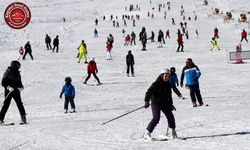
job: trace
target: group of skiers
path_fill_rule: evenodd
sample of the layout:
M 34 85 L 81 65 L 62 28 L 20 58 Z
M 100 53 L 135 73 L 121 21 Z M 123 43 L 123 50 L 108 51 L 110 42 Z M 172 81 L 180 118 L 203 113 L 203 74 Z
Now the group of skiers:
M 59 46 L 59 36 L 58 35 L 54 38 L 53 43 L 53 50 L 51 44 L 51 39 L 49 35 L 47 33 L 45 37 L 45 42 L 47 49 L 48 50 L 52 50 L 53 53 L 55 49 L 58 54 Z

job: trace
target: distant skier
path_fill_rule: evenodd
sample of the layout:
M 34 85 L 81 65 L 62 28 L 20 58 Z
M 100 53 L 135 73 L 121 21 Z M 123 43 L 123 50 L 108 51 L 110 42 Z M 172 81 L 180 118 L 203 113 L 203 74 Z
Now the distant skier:
M 215 48 L 217 48 L 219 51 L 220 49 L 215 38 L 213 37 L 211 41 L 212 46 L 211 51 Z
M 19 54 L 18 61 L 20 58 L 21 57 L 23 56 L 24 50 L 22 46 L 21 46 L 19 50 Z
M 151 134 L 156 126 L 159 122 L 160 118 L 160 112 L 162 111 L 166 117 L 168 122 L 169 127 L 172 129 L 172 137 L 177 139 L 177 135 L 175 129 L 176 125 L 175 124 L 175 120 L 174 116 L 172 112 L 174 110 L 176 110 L 173 104 L 171 86 L 169 80 L 170 74 L 170 70 L 166 68 L 164 69 L 163 69 L 161 73 L 154 83 L 153 83 L 147 91 L 145 95 L 145 100 L 144 98 L 145 103 L 144 107 L 147 108 L 150 106 L 150 99 L 151 101 L 151 107 L 153 115 L 153 119 L 151 121 L 148 125 L 146 130 L 143 136 L 144 139 L 150 140 L 152 139 Z M 165 126 L 166 128 L 167 130 L 167 126 Z
M 87 47 L 85 42 L 84 41 L 83 39 L 79 47 L 78 48 L 79 53 L 78 51 L 79 55 L 78 58 L 78 62 L 79 64 L 83 55 L 84 58 L 84 62 L 85 64 L 88 63 L 87 60 Z
M 31 46 L 29 40 L 25 45 L 24 47 L 25 51 L 24 56 L 23 54 L 23 59 L 24 61 L 26 56 L 28 53 L 33 61 L 33 58 Z
M 142 29 L 139 35 L 141 43 L 142 43 L 142 51 L 145 51 L 146 49 L 147 37 L 146 28 L 144 27 L 142 27 Z
M 124 46 L 128 46 L 129 44 L 131 39 L 129 34 L 127 34 L 125 38 L 125 41 Z
M 98 19 L 96 17 L 95 21 L 95 25 L 98 26 Z
M 45 39 L 45 45 L 46 43 L 47 50 L 51 50 L 52 49 L 51 44 L 51 39 L 49 35 L 47 33 Z
M 154 32 L 152 30 L 151 33 L 151 38 L 150 36 L 151 42 L 155 42 L 154 38 L 155 36 Z
M 92 58 L 87 67 L 87 71 L 88 75 L 83 83 L 86 84 L 87 84 L 87 82 L 91 76 L 92 73 L 94 77 L 97 81 L 99 85 L 101 84 L 99 80 L 99 79 L 96 74 L 98 73 L 98 71 L 96 63 L 94 60 L 94 58 Z
M 157 48 L 162 48 L 163 47 L 162 44 L 162 36 L 159 31 L 157 40 L 158 44 Z
M 96 28 L 95 27 L 94 34 L 94 38 L 98 38 L 98 32 Z
M 7 69 L 3 75 L 2 82 L 3 83 L 1 83 L 5 90 L 4 92 L 5 100 L 4 100 L 2 108 L 0 112 L 0 125 L 3 124 L 4 124 L 4 120 L 5 116 L 10 104 L 12 98 L 14 99 L 19 110 L 19 112 L 21 116 L 21 124 L 27 124 L 26 118 L 26 114 L 25 109 L 22 102 L 21 97 L 21 91 L 25 90 L 24 89 L 21 79 L 20 71 L 19 70 L 21 66 L 20 62 L 15 60 L 13 61 L 12 61 L 10 65 Z
M 161 30 L 159 30 L 159 33 L 158 33 L 161 38 L 161 40 L 163 43 L 164 44 L 165 44 L 164 35 L 163 31 Z
M 176 52 L 180 52 L 179 51 L 181 47 L 181 52 L 184 52 L 183 48 L 184 48 L 183 42 L 183 38 L 181 37 L 184 35 L 180 34 L 177 39 L 178 47 Z
M 179 86 L 178 77 L 177 76 L 175 67 L 171 67 L 170 70 L 170 74 L 169 81 L 173 90 L 179 98 L 185 99 L 182 97 L 182 95 L 176 86 Z
M 127 71 L 127 75 L 129 78 L 129 71 L 131 67 L 131 73 L 134 78 L 134 67 L 133 67 L 135 63 L 134 61 L 134 57 L 131 51 L 132 50 L 129 50 L 127 56 L 126 57 Z
M 172 20 L 172 25 L 175 25 L 175 21 L 173 17 Z
M 193 62 L 191 58 L 189 58 L 186 60 L 186 64 L 183 68 L 181 75 L 180 86 L 183 87 L 184 76 L 186 80 L 186 85 L 189 89 L 190 91 L 190 95 L 193 106 L 193 107 L 197 107 L 196 99 L 196 97 L 198 101 L 200 106 L 204 105 L 203 104 L 202 98 L 200 93 L 199 82 L 198 80 L 201 75 L 201 73 L 198 67 Z
M 215 27 L 214 32 L 214 38 L 217 38 L 218 40 L 219 36 L 219 31 L 217 27 Z
M 170 40 L 170 35 L 169 28 L 166 32 L 166 37 L 164 38 L 169 38 Z
M 197 39 L 199 37 L 199 33 L 197 29 L 195 29 L 196 37 Z
M 57 35 L 55 39 L 54 37 L 53 44 L 53 49 L 52 51 L 53 53 L 56 47 L 56 51 L 58 54 L 59 46 L 59 36 Z
M 108 36 L 107 38 L 106 47 L 106 60 L 112 60 L 111 52 L 112 50 L 112 45 L 110 40 Z
M 64 108 L 65 112 L 63 113 L 68 113 L 68 104 L 70 103 L 72 110 L 72 112 L 76 112 L 75 109 L 75 105 L 74 101 L 75 95 L 75 89 L 73 85 L 71 84 L 72 80 L 70 77 L 66 77 L 65 80 L 65 84 L 62 88 L 60 95 L 60 98 L 62 98 L 63 93 L 65 96 Z
M 242 42 L 244 38 L 248 44 L 247 35 L 247 33 L 244 28 L 241 34 L 241 42 Z
M 135 42 L 136 34 L 135 35 L 134 31 L 132 31 L 131 36 L 131 40 L 130 44 L 131 46 L 133 42 L 134 44 L 135 46 L 136 44 L 136 40 Z

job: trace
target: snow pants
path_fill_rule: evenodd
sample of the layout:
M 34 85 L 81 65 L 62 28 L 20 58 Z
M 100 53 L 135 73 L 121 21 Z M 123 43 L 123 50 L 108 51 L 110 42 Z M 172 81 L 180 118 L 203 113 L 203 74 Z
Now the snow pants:
M 168 122 L 168 124 L 171 129 L 175 129 L 176 125 L 175 127 L 175 120 L 174 116 L 172 112 L 172 108 L 171 107 L 173 106 L 165 105 L 160 105 L 156 103 L 152 102 L 151 103 L 151 108 L 152 110 L 153 118 L 149 124 L 148 123 L 147 130 L 151 133 L 152 133 L 154 129 L 159 122 L 160 118 L 160 111 L 162 111 L 166 117 Z M 167 129 L 167 126 L 166 127 Z
M 88 75 L 85 80 L 86 83 L 89 79 L 91 75 L 92 74 L 93 74 L 94 78 L 96 79 L 99 84 L 100 84 L 100 80 L 99 79 L 96 75 L 96 73 L 92 73 L 88 73 Z
M 78 63 L 80 63 L 82 56 L 84 57 L 84 62 L 87 62 L 87 58 L 86 53 L 79 53 L 78 59 Z
M 68 104 L 70 103 L 72 109 L 76 108 L 75 107 L 74 98 L 72 97 L 65 97 L 64 109 L 68 110 Z
M 129 71 L 131 67 L 131 72 L 133 76 L 134 74 L 134 68 L 132 64 L 127 64 L 127 74 L 129 74 Z
M 193 103 L 196 103 L 196 97 L 200 105 L 203 104 L 202 98 L 200 93 L 199 84 L 195 84 L 193 85 L 187 85 L 190 90 L 190 94 L 191 100 Z
M 3 103 L 2 110 L 1 108 L 0 115 L 0 120 L 2 120 L 3 121 L 5 117 L 7 111 L 11 102 L 12 97 L 14 99 L 19 110 L 20 114 L 22 118 L 25 117 L 26 113 L 22 102 L 21 100 L 21 96 L 19 91 L 16 88 L 14 91 L 9 94 L 9 91 L 7 90 L 5 90 L 5 101 Z M 8 98 L 7 96 L 8 94 Z
M 33 61 L 33 56 L 31 51 L 25 51 L 24 56 L 23 54 L 23 59 L 24 61 L 26 56 L 28 53 Z

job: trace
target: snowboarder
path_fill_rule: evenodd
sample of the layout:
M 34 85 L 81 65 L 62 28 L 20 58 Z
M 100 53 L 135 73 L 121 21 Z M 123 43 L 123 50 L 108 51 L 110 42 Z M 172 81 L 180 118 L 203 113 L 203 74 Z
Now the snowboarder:
M 29 40 L 25 45 L 24 47 L 25 51 L 24 56 L 23 54 L 23 59 L 24 61 L 26 56 L 28 53 L 33 61 L 33 58 L 31 46 Z
M 71 84 L 72 80 L 71 77 L 66 77 L 65 80 L 65 84 L 62 88 L 60 95 L 61 100 L 62 98 L 63 93 L 65 96 L 64 108 L 65 112 L 63 113 L 68 113 L 68 104 L 70 103 L 72 110 L 72 112 L 76 112 L 75 109 L 75 105 L 74 101 L 75 95 L 75 89 L 73 85 Z
M 51 44 L 51 39 L 49 35 L 47 33 L 45 39 L 45 45 L 46 43 L 47 50 L 51 50 L 52 49 Z
M 215 38 L 213 37 L 211 41 L 212 45 L 211 51 L 215 48 L 217 48 L 219 51 L 220 49 Z
M 180 47 L 181 48 L 181 52 L 185 52 L 183 50 L 184 46 L 183 45 L 183 41 L 182 36 L 184 35 L 180 34 L 177 39 L 178 47 L 176 52 L 179 52 Z
M 150 140 L 152 139 L 151 134 L 156 126 L 159 122 L 160 118 L 160 111 L 162 111 L 165 115 L 167 119 L 169 127 L 172 129 L 172 137 L 176 139 L 177 135 L 175 129 L 176 125 L 175 124 L 175 120 L 174 116 L 172 112 L 174 110 L 176 110 L 173 104 L 171 86 L 169 80 L 170 74 L 170 70 L 166 68 L 164 68 L 159 76 L 156 80 L 150 87 L 147 91 L 145 95 L 145 100 L 144 98 L 145 103 L 144 107 L 147 108 L 150 106 L 149 102 L 151 98 L 151 105 L 153 115 L 153 118 L 146 128 L 146 131 L 143 136 L 144 139 Z M 166 128 L 167 130 L 167 125 Z
M 19 50 L 19 54 L 18 61 L 22 55 L 23 57 L 24 50 L 22 46 L 21 46 Z
M 53 53 L 56 47 L 56 51 L 58 54 L 59 46 L 59 36 L 57 35 L 55 39 L 54 37 L 53 44 L 53 49 L 52 51 Z
M 244 38 L 248 44 L 247 35 L 247 33 L 244 28 L 241 34 L 241 42 L 242 42 Z
M 131 73 L 134 78 L 134 67 L 133 67 L 135 63 L 134 61 L 134 57 L 132 53 L 131 54 L 131 50 L 129 50 L 127 56 L 126 57 L 127 71 L 127 75 L 129 78 L 129 71 L 131 67 Z
M 199 82 L 198 80 L 201 75 L 201 73 L 198 67 L 193 62 L 191 58 L 189 58 L 186 60 L 186 64 L 183 68 L 181 75 L 180 86 L 183 87 L 184 76 L 186 80 L 186 85 L 189 89 L 190 91 L 190 95 L 193 106 L 193 107 L 197 107 L 196 98 L 197 98 L 200 107 L 201 105 L 202 107 L 203 103 L 202 98 L 200 93 Z
M 12 98 L 14 99 L 16 103 L 19 110 L 19 112 L 21 116 L 21 124 L 27 124 L 26 118 L 26 114 L 25 109 L 22 102 L 21 98 L 21 94 L 20 94 L 24 89 L 21 79 L 20 71 L 19 70 L 21 66 L 20 62 L 15 60 L 13 60 L 10 65 L 7 69 L 3 75 L 2 81 L 2 85 L 5 89 L 4 93 L 5 97 L 2 108 L 0 112 L 0 124 L 3 124 L 5 116 L 10 104 Z
M 78 62 L 79 64 L 83 55 L 84 58 L 84 62 L 85 64 L 88 63 L 87 60 L 87 47 L 85 42 L 84 41 L 83 39 L 79 47 L 78 48 L 78 52 L 79 50 L 78 55 L 79 53 L 78 58 Z
M 98 71 L 96 63 L 94 60 L 94 57 L 90 59 L 92 60 L 88 63 L 87 70 L 88 75 L 83 83 L 83 84 L 87 84 L 88 79 L 89 79 L 91 75 L 92 73 L 94 77 L 97 81 L 99 85 L 101 84 L 99 80 L 99 79 L 96 74 L 98 73 Z

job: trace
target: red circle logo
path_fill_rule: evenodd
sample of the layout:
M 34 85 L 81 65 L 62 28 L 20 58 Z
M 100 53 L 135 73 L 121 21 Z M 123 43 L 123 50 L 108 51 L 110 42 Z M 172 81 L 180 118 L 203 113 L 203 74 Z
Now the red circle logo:
M 20 2 L 16 2 L 11 4 L 5 9 L 4 16 L 5 22 L 12 28 L 17 29 L 21 29 L 27 26 L 29 23 L 31 19 L 31 13 L 28 7 L 24 4 Z

